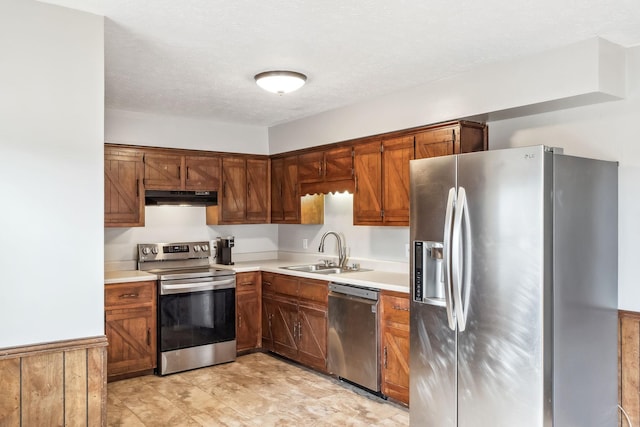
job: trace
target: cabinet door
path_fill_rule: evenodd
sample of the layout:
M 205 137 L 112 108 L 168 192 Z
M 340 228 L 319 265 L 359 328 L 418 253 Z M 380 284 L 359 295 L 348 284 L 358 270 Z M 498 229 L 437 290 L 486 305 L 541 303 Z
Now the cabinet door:
M 143 175 L 144 167 L 142 154 L 127 153 L 113 149 L 105 148 L 104 179 L 104 201 L 105 227 L 132 226 L 144 226 L 144 198 Z
M 156 366 L 156 345 L 155 341 L 156 333 L 156 315 L 154 307 L 146 306 L 145 307 L 109 310 L 105 314 L 105 331 L 109 344 L 107 348 L 107 371 L 108 377 L 134 372 L 152 369 Z
M 324 169 L 324 177 L 327 181 L 350 180 L 353 178 L 353 162 L 352 147 L 340 147 L 325 151 L 325 157 L 323 169 Z
M 298 183 L 314 183 L 323 181 L 324 151 L 315 151 L 298 156 Z
M 284 159 L 280 158 L 271 160 L 271 223 L 279 223 L 284 221 L 284 210 L 283 206 L 284 190 L 283 177 L 284 179 Z
M 269 295 L 263 295 L 262 302 L 262 349 L 269 351 L 273 351 L 273 321 L 276 309 L 276 304 L 273 298 Z
M 413 136 L 383 140 L 383 151 L 382 155 L 383 169 L 383 196 L 384 224 L 409 226 L 409 161 L 413 159 L 414 147 L 414 140 Z
M 269 173 L 268 169 L 269 165 L 268 159 L 246 159 L 247 186 L 246 195 L 246 220 L 250 222 L 260 222 L 267 223 L 269 205 L 268 200 L 268 192 L 269 184 L 268 179 Z
M 271 320 L 271 327 L 273 342 L 273 351 L 291 359 L 297 360 L 298 352 L 296 336 L 298 327 L 297 322 L 298 318 L 297 314 L 298 308 L 295 299 L 274 299 L 274 314 Z
M 454 154 L 456 139 L 456 133 L 459 129 L 458 125 L 441 128 L 438 128 L 421 132 L 415 135 L 415 159 L 435 157 Z
M 254 349 L 259 347 L 259 340 L 261 336 L 260 327 L 260 323 L 262 320 L 260 316 L 260 302 L 257 293 L 244 293 L 242 294 L 237 294 L 236 328 L 237 334 L 236 333 L 237 351 L 242 351 Z
M 236 331 L 237 351 L 242 351 L 254 349 L 260 347 L 261 331 L 261 321 L 262 323 L 260 298 L 261 292 L 261 276 L 260 272 L 245 272 L 236 274 Z
M 246 164 L 244 158 L 236 157 L 224 157 L 222 161 L 222 197 L 220 201 L 222 213 L 222 222 L 244 222 L 246 214 Z
M 284 159 L 283 166 L 282 199 L 283 221 L 290 223 L 296 223 L 300 221 L 300 217 L 299 213 L 301 204 L 299 195 L 298 194 L 298 165 L 297 156 L 292 156 Z
M 378 140 L 370 143 L 359 144 L 354 147 L 355 187 L 355 191 L 353 199 L 354 207 L 354 211 L 353 216 L 355 225 L 362 225 L 382 223 L 383 219 L 382 214 L 382 184 L 381 179 L 382 169 L 381 154 L 380 150 L 381 144 Z
M 409 401 L 409 302 L 408 297 L 389 296 L 382 293 L 381 298 L 381 345 L 382 367 L 381 371 L 382 387 L 382 393 L 408 405 Z
M 182 170 L 184 157 L 177 155 L 151 154 L 144 154 L 144 183 L 145 189 L 158 190 L 179 190 L 185 187 L 182 177 Z
M 298 340 L 299 360 L 303 363 L 326 372 L 327 352 L 327 307 L 301 304 L 298 311 L 298 326 L 297 330 L 298 336 Z
M 220 187 L 220 159 L 216 157 L 209 157 L 187 156 L 185 159 L 185 190 L 192 190 L 217 191 Z

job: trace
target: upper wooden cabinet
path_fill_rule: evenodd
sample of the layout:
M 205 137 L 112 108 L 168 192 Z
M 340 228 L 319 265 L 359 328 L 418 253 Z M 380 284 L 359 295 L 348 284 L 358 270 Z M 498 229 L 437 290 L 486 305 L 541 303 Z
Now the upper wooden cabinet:
M 300 199 L 298 195 L 298 165 L 297 156 L 288 156 L 290 157 L 272 159 L 271 164 L 271 223 L 300 223 Z
M 306 153 L 298 156 L 298 180 L 300 184 L 301 194 L 324 193 L 338 191 L 353 191 L 353 151 L 351 146 L 343 146 L 325 150 Z
M 265 158 L 253 158 L 245 156 L 225 156 L 222 160 L 222 194 L 218 196 L 218 206 L 207 208 L 207 224 L 212 225 L 218 224 L 265 223 L 269 221 L 269 160 Z
M 178 155 L 150 152 L 144 154 L 144 185 L 146 189 L 155 190 L 205 190 L 214 191 L 220 188 L 220 158 L 216 156 L 196 156 Z
M 105 146 L 104 153 L 104 209 L 105 215 L 104 219 L 105 227 L 121 227 L 144 226 L 144 198 L 143 175 L 144 167 L 142 154 L 137 151 Z
M 409 225 L 409 161 L 413 158 L 414 144 L 414 136 L 400 137 L 354 145 L 355 186 L 354 199 L 354 225 Z
M 415 134 L 415 159 L 487 150 L 487 128 L 485 124 L 465 121 L 458 121 L 435 125 Z

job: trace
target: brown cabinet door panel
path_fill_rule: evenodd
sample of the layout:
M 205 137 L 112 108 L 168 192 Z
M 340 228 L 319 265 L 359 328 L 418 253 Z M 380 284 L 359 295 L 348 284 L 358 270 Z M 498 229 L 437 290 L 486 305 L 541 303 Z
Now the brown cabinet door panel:
M 327 312 L 326 308 L 317 307 L 304 305 L 300 305 L 298 313 L 298 341 L 299 357 L 302 362 L 326 372 L 327 333 Z
M 185 159 L 185 190 L 205 190 L 216 191 L 220 189 L 220 180 L 221 166 L 219 157 L 207 157 L 187 156 Z
M 271 223 L 278 223 L 284 220 L 284 206 L 283 208 L 284 200 L 284 177 L 285 173 L 284 168 L 284 159 L 281 158 L 271 160 Z
M 347 180 L 353 179 L 353 162 L 352 147 L 340 147 L 325 151 L 325 156 L 323 170 L 324 179 L 328 181 Z
M 383 219 L 382 214 L 382 184 L 381 176 L 382 172 L 381 151 L 380 153 L 381 142 L 374 142 L 356 145 L 354 149 L 355 154 L 354 158 L 355 176 L 356 182 L 355 187 L 354 202 L 354 224 L 359 224 L 382 223 Z
M 283 166 L 282 200 L 283 220 L 290 223 L 300 222 L 300 198 L 298 195 L 298 167 L 297 156 L 292 156 L 284 159 Z
M 246 220 L 252 222 L 266 222 L 268 215 L 268 180 L 269 173 L 268 171 L 269 163 L 267 159 L 246 159 L 247 184 L 246 197 Z
M 383 141 L 383 198 L 384 220 L 385 224 L 394 225 L 409 225 L 409 165 L 414 153 L 414 140 L 413 136 L 409 136 L 387 140 Z
M 409 401 L 409 303 L 409 297 L 389 295 L 383 292 L 380 299 L 381 303 L 380 325 L 381 333 L 381 345 L 382 367 L 381 371 L 382 387 L 382 393 L 408 405 Z
M 263 293 L 262 304 L 262 348 L 269 351 L 273 351 L 273 319 L 275 314 L 275 310 L 276 302 L 269 296 L 265 296 Z
M 109 344 L 107 351 L 107 371 L 109 376 L 151 369 L 155 367 L 156 352 L 155 337 L 155 311 L 153 306 L 137 308 L 107 311 L 105 315 L 105 331 Z
M 314 183 L 323 181 L 324 151 L 317 151 L 304 154 L 298 156 L 298 183 Z
M 144 167 L 142 154 L 122 154 L 117 151 L 105 148 L 104 179 L 104 200 L 105 226 L 144 226 L 144 198 L 143 175 Z
M 222 161 L 222 196 L 221 200 L 222 218 L 222 222 L 243 222 L 246 215 L 246 164 L 244 158 L 230 157 L 225 157 Z
M 296 338 L 297 332 L 297 313 L 298 309 L 295 300 L 285 299 L 274 300 L 274 314 L 271 320 L 271 325 L 273 340 L 273 350 L 277 353 L 289 358 L 297 359 L 298 351 Z
M 454 154 L 457 133 L 459 132 L 459 125 L 442 128 L 439 128 L 418 133 L 415 137 L 415 159 L 435 157 Z
M 182 172 L 184 157 L 176 155 L 145 154 L 144 159 L 145 168 L 144 169 L 144 183 L 145 189 L 166 190 L 179 190 L 184 188 L 184 184 Z
M 260 335 L 259 324 L 261 320 L 259 316 L 260 302 L 257 293 L 245 293 L 241 294 L 237 294 L 236 329 L 236 335 L 237 351 L 243 351 L 258 348 Z

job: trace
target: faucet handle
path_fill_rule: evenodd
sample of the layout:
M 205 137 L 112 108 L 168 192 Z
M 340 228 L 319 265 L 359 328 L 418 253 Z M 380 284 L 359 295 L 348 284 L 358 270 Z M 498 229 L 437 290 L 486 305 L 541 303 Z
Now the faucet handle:
M 319 259 L 319 261 L 324 265 L 322 266 L 328 267 L 333 265 L 334 263 L 329 259 Z

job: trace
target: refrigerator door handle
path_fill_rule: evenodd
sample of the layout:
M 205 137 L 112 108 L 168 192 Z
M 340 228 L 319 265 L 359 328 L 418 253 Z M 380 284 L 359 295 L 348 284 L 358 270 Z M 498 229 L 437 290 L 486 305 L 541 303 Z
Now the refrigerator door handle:
M 451 250 L 452 254 L 452 282 L 454 298 L 454 303 L 458 325 L 458 330 L 461 332 L 466 329 L 469 301 L 471 281 L 471 247 L 470 220 L 465 188 L 460 187 L 458 191 L 456 208 L 453 225 Z M 462 229 L 464 223 L 464 233 Z
M 456 191 L 454 187 L 451 187 L 448 194 L 447 205 L 445 215 L 445 219 L 443 241 L 443 266 L 445 294 L 445 303 L 448 325 L 451 330 L 456 330 L 456 321 L 454 309 L 454 304 L 452 292 L 451 261 L 452 252 L 451 251 L 452 224 L 454 213 L 454 206 L 456 202 Z

